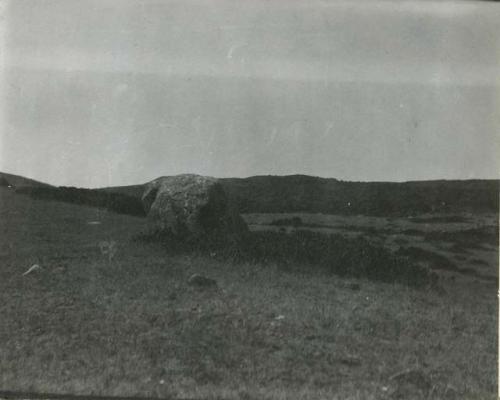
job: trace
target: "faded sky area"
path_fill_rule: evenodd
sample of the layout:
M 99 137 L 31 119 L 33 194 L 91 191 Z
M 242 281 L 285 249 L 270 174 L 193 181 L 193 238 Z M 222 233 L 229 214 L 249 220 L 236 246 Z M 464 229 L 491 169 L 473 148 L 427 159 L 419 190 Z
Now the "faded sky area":
M 159 176 L 190 172 L 221 177 L 299 173 L 350 180 L 394 180 L 499 178 L 500 142 L 500 5 L 490 2 L 263 0 L 181 0 L 177 1 L 105 0 L 17 0 L 0 2 L 1 26 L 0 170 L 27 176 L 54 184 L 92 187 L 141 183 Z

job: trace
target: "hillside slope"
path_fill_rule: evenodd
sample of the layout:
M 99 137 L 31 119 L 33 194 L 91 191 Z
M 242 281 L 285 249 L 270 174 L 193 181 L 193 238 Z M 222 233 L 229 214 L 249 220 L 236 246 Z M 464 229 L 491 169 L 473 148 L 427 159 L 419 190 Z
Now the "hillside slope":
M 474 213 L 499 213 L 499 180 L 447 180 L 398 182 L 352 182 L 302 175 L 289 176 L 257 176 L 245 178 L 225 178 L 220 180 L 224 188 L 241 213 L 282 213 L 301 212 L 346 215 L 391 216 L 410 216 L 428 212 L 445 213 L 467 212 Z M 140 214 L 140 199 L 144 189 L 144 184 L 93 189 L 59 188 L 28 179 L 8 174 L 1 174 L 11 179 L 15 186 L 26 186 L 43 187 L 45 190 L 29 191 L 34 198 L 43 192 L 43 197 L 72 202 L 73 196 L 65 192 L 79 190 L 77 203 L 102 206 L 103 201 L 85 202 L 88 198 L 120 197 L 120 210 L 133 209 L 136 216 Z M 133 202 L 128 208 L 123 202 Z
M 136 185 L 118 186 L 112 187 L 108 187 L 96 189 L 95 190 L 102 192 L 121 194 L 137 198 L 141 198 L 145 188 L 145 184 L 140 184 Z
M 488 212 L 497 213 L 499 205 L 498 196 L 499 182 L 495 180 L 429 181 L 396 183 L 386 182 L 348 182 L 308 176 L 295 175 L 293 176 L 259 176 L 242 179 L 235 178 L 222 180 L 225 189 L 236 202 L 242 213 L 258 212 L 262 213 L 277 212 L 305 212 L 350 215 L 358 214 L 379 216 L 398 215 L 408 215 L 429 212 Z
M 257 176 L 245 178 L 224 178 L 220 180 L 226 191 L 236 204 L 241 213 L 303 212 L 348 215 L 371 215 L 375 216 L 408 215 L 430 212 L 484 212 L 497 213 L 499 206 L 499 180 L 451 180 L 417 181 L 399 183 L 395 182 L 354 182 L 342 181 L 332 178 L 322 178 L 304 175 L 291 175 L 289 176 Z M 135 197 L 141 197 L 145 185 L 131 185 L 127 186 L 98 189 Z
M 33 187 L 53 187 L 52 185 L 31 179 L 22 176 L 1 172 L 0 173 L 0 186 L 6 186 L 10 185 L 14 187 L 24 187 L 28 186 Z

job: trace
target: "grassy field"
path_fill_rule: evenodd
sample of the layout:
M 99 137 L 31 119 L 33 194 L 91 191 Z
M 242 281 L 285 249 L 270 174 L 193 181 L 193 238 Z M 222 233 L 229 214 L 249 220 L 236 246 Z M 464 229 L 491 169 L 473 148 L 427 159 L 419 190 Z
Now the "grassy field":
M 92 208 L 42 200 L 35 201 L 0 187 L 0 389 L 81 394 L 157 396 L 187 398 L 276 399 L 496 399 L 497 369 L 497 282 L 459 273 L 460 279 L 442 279 L 439 288 L 417 289 L 359 279 L 346 279 L 319 272 L 286 272 L 272 264 L 235 264 L 190 254 L 170 256 L 161 245 L 132 240 L 146 226 L 143 218 L 115 214 Z M 188 284 L 188 278 L 195 272 L 217 280 L 218 289 L 198 289 Z M 435 243 L 443 230 L 432 231 L 426 242 Z M 495 267 L 477 265 L 485 274 L 494 275 Z M 487 235 L 478 248 L 492 249 Z M 340 224 L 347 227 L 357 224 L 354 216 Z M 472 256 L 490 264 L 490 259 L 477 253 Z M 23 275 L 34 263 L 42 267 Z M 382 238 L 383 228 L 375 226 Z M 463 261 L 470 264 L 470 254 Z

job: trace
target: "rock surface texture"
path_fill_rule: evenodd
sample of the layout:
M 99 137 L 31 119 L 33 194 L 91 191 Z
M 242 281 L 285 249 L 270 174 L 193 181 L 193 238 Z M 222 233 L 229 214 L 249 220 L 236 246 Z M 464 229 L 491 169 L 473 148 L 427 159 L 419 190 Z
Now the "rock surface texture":
M 142 199 L 145 210 L 151 222 L 162 231 L 167 231 L 176 235 L 200 235 L 216 233 L 233 234 L 239 234 L 247 230 L 246 223 L 231 205 L 222 187 L 216 178 L 187 174 L 182 175 L 163 177 L 158 178 L 147 184 Z

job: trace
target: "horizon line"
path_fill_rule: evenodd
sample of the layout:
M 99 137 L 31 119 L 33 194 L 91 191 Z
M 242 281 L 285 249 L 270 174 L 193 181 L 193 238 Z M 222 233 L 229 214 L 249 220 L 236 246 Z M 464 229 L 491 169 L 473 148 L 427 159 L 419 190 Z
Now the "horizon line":
M 287 174 L 261 174 L 245 176 L 220 177 L 216 176 L 193 173 L 188 172 L 186 173 L 166 175 L 159 175 L 155 178 L 139 183 L 122 184 L 107 186 L 88 187 L 68 185 L 58 185 L 16 173 L 4 171 L 3 169 L 0 174 L 14 175 L 14 176 L 38 182 L 39 183 L 53 187 L 73 187 L 92 190 L 112 188 L 116 187 L 135 186 L 140 186 L 159 178 L 168 176 L 189 175 L 194 175 L 211 177 L 219 180 L 238 179 L 264 178 L 269 177 L 285 178 L 288 177 L 300 177 L 313 178 L 327 180 L 333 180 L 345 183 L 390 183 L 399 184 L 425 182 L 442 182 L 465 181 L 500 181 L 500 177 L 496 178 L 441 178 L 423 179 L 401 180 L 355 180 L 343 179 L 330 176 L 329 177 L 317 175 L 313 175 L 301 173 Z

